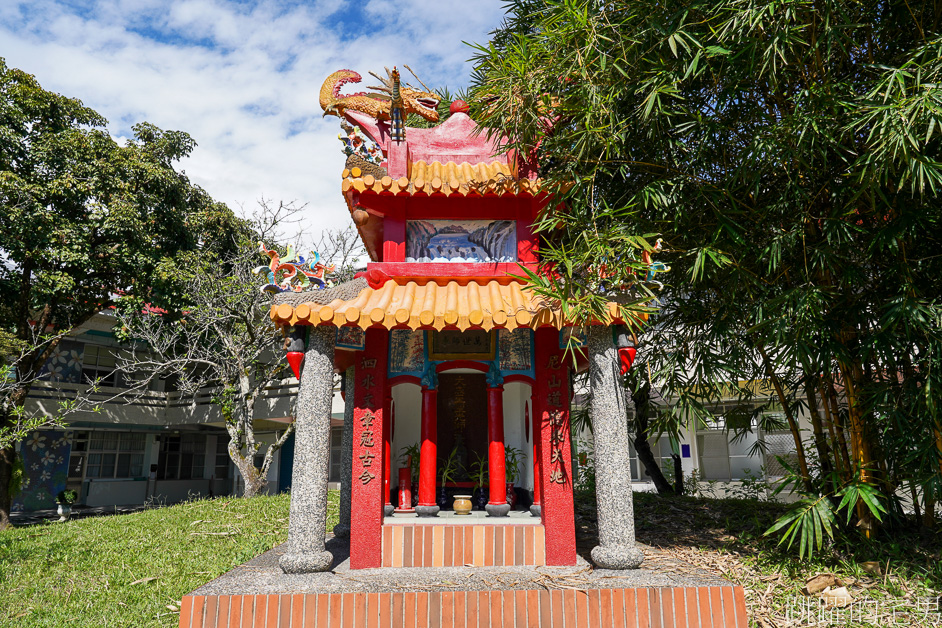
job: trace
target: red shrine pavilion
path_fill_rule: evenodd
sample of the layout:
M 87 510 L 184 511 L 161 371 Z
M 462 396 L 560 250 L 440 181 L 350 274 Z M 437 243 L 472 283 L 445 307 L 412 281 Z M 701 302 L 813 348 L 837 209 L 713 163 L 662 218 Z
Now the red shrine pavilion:
M 343 195 L 371 259 L 363 275 L 334 287 L 325 284 L 322 264 L 271 251 L 272 319 L 284 328 L 289 362 L 299 376 L 292 490 L 287 542 L 182 598 L 180 628 L 224 626 L 563 626 L 747 626 L 744 590 L 705 573 L 641 566 L 646 554 L 636 546 L 624 391 L 617 378 L 634 356 L 625 330 L 612 331 L 616 311 L 582 330 L 592 395 L 591 410 L 595 438 L 598 544 L 590 552 L 594 570 L 576 554 L 569 421 L 571 361 L 563 353 L 569 326 L 553 303 L 536 299 L 514 275 L 539 262 L 539 241 L 529 228 L 546 201 L 532 172 L 477 133 L 464 103 L 453 103 L 447 121 L 429 130 L 404 126 L 410 112 L 437 123 L 437 96 L 402 85 L 394 68 L 380 94 L 340 96 L 339 86 L 360 76 L 345 69 L 330 76 L 320 94 L 324 111 L 340 116 L 347 163 L 343 175 Z M 336 370 L 344 373 L 346 396 L 341 518 L 333 539 L 325 541 L 332 380 Z M 477 484 L 485 491 L 484 507 L 467 515 L 467 500 L 452 499 Z M 351 576 L 347 569 L 381 568 Z M 408 493 L 418 479 L 416 504 Z M 547 585 L 558 577 L 573 586 Z M 508 492 L 508 479 L 522 490 Z M 516 509 L 507 495 L 518 495 Z
M 567 324 L 556 307 L 524 290 L 521 267 L 537 268 L 540 241 L 530 228 L 545 202 L 534 172 L 512 154 L 501 153 L 468 115 L 465 103 L 453 102 L 449 119 L 434 128 L 405 128 L 400 121 L 411 111 L 437 121 L 431 92 L 402 93 L 394 69 L 385 110 L 363 96 L 339 96 L 340 85 L 360 77 L 346 70 L 333 74 L 326 82 L 320 98 L 326 112 L 341 116 L 347 156 L 341 190 L 370 258 L 366 273 L 311 300 L 276 299 L 271 318 L 290 331 L 307 326 L 336 326 L 335 368 L 342 372 L 354 366 L 352 460 L 350 520 L 350 568 L 486 565 L 576 565 L 573 482 L 569 426 L 571 360 L 564 358 Z M 464 518 L 447 511 L 454 491 L 469 493 L 473 484 L 467 472 L 457 471 L 442 490 L 438 472 L 449 457 L 463 469 L 486 464 L 488 498 L 485 510 Z M 399 468 L 409 465 L 399 454 L 413 444 L 420 450 L 416 516 L 410 503 L 399 504 Z M 514 448 L 514 484 L 533 496 L 533 508 L 526 510 L 526 497 L 514 512 L 507 502 L 506 448 Z

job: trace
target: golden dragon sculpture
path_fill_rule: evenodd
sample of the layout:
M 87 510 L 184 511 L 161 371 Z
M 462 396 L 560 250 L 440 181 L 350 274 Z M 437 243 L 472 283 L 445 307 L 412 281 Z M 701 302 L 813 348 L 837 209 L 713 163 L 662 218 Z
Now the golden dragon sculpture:
M 437 122 L 439 118 L 437 107 L 442 98 L 426 87 L 425 92 L 400 83 L 398 71 L 394 68 L 392 72 L 386 67 L 387 78 L 382 78 L 371 72 L 370 74 L 379 80 L 381 85 L 367 88 L 378 91 L 372 93 L 362 92 L 346 95 L 339 94 L 342 86 L 348 83 L 359 83 L 362 78 L 360 74 L 351 70 L 340 70 L 327 77 L 320 90 L 319 101 L 325 116 L 331 114 L 342 118 L 346 110 L 361 112 L 379 121 L 387 121 L 393 118 L 393 104 L 398 106 L 401 99 L 401 110 L 403 114 L 414 113 L 432 122 Z

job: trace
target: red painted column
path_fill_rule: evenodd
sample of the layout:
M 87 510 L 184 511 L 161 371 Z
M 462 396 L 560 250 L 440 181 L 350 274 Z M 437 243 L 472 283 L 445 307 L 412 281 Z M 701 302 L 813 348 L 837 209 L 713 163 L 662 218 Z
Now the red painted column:
M 505 516 L 509 510 L 507 503 L 504 432 L 504 422 L 502 398 L 503 394 L 503 386 L 499 384 L 487 386 L 488 410 L 488 436 L 489 440 L 488 457 L 489 483 L 489 501 L 486 508 L 490 516 Z M 500 508 L 490 508 L 496 505 Z
M 531 509 L 531 513 L 537 516 L 541 516 L 541 498 L 543 477 L 541 469 L 541 436 L 538 422 L 535 413 L 530 413 L 529 409 L 525 405 L 526 421 L 531 422 L 531 434 L 533 449 L 533 490 L 534 500 Z
M 435 494 L 437 470 L 437 390 L 434 386 L 436 382 L 430 382 L 422 386 L 422 409 L 420 439 L 420 463 L 417 513 L 421 516 L 433 516 L 437 514 L 439 509 Z
M 365 350 L 357 357 L 353 433 L 353 468 L 351 480 L 350 551 L 350 569 L 381 567 L 382 559 L 382 525 L 384 498 L 383 464 L 384 458 L 385 406 L 388 341 L 388 331 L 384 329 L 366 329 Z
M 576 565 L 576 559 L 571 452 L 570 441 L 569 408 L 570 403 L 569 370 L 567 358 L 559 347 L 559 332 L 554 328 L 545 327 L 535 331 L 535 384 L 532 397 L 540 444 L 540 465 L 543 478 L 541 511 L 546 541 L 546 561 L 548 565 Z
M 391 464 L 392 434 L 392 427 L 394 420 L 394 416 L 392 403 L 391 390 L 387 387 L 384 403 L 384 417 L 388 417 L 383 422 L 383 494 L 384 514 L 388 516 L 392 514 L 393 506 L 390 500 Z

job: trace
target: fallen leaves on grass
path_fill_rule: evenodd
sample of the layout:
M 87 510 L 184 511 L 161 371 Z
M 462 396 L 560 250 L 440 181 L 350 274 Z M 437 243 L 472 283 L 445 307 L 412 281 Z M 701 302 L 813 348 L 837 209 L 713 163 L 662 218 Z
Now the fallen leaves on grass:
M 806 595 L 813 595 L 821 592 L 831 587 L 843 587 L 844 583 L 839 578 L 833 574 L 827 573 L 820 573 L 807 580 L 801 591 Z
M 833 588 L 829 587 L 822 591 L 820 596 L 827 608 L 842 608 L 852 604 L 854 600 L 845 586 Z
M 158 577 L 145 577 L 132 582 L 127 586 L 133 586 L 150 582 L 158 580 Z

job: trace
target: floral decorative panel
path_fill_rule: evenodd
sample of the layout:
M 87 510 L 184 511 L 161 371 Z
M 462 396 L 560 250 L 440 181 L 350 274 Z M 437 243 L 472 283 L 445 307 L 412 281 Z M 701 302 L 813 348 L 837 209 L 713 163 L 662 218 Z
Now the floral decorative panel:
M 44 365 L 40 377 L 53 382 L 74 383 L 82 383 L 82 367 L 84 348 L 84 343 L 69 339 L 61 339 Z
M 68 468 L 71 451 L 72 433 L 54 430 L 43 430 L 30 433 L 27 438 L 21 445 L 20 452 L 24 467 L 24 478 L 21 493 L 14 499 L 14 510 L 34 510 L 55 508 L 57 494 L 65 488 L 68 475 Z

